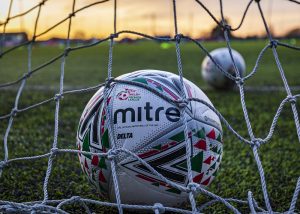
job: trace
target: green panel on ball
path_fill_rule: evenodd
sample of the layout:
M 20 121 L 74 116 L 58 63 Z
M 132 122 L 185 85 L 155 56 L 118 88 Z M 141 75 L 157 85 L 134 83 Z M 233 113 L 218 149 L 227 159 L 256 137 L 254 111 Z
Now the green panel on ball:
M 90 141 L 89 132 L 90 134 L 89 130 L 88 130 L 85 135 L 83 140 L 82 151 L 89 152 L 90 152 Z M 91 155 L 89 154 L 84 154 L 84 156 L 90 159 L 91 159 Z

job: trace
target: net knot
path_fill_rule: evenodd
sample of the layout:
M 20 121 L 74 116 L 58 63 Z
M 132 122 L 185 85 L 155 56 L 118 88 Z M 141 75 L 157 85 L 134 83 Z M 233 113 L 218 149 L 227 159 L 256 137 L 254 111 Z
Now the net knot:
M 235 80 L 236 84 L 239 85 L 243 85 L 244 83 L 244 79 L 240 77 L 236 77 Z
M 16 107 L 12 109 L 11 112 L 11 116 L 15 117 L 17 115 L 18 109 Z
M 153 207 L 153 208 L 154 211 L 158 211 L 158 213 L 165 213 L 165 207 L 160 203 L 155 203 Z
M 112 81 L 113 83 L 114 78 L 112 77 L 108 77 L 107 79 L 106 77 L 105 84 L 105 88 L 110 88 Z
M 65 49 L 64 52 L 64 56 L 68 56 L 69 52 L 70 54 L 71 48 L 69 47 Z
M 295 104 L 296 103 L 296 99 L 295 96 L 289 95 L 287 97 L 287 101 L 292 103 Z
M 252 146 L 256 146 L 257 148 L 261 147 L 259 146 L 264 143 L 264 140 L 260 138 L 255 138 L 250 142 L 252 142 Z
M 68 17 L 70 18 L 75 17 L 75 14 L 77 13 L 73 12 L 71 13 L 70 13 Z
M 59 93 L 60 94 L 55 94 L 54 99 L 56 101 L 58 101 L 63 98 L 63 95 Z
M 54 156 L 58 153 L 58 148 L 52 148 L 51 151 L 51 155 Z
M 178 102 L 178 106 L 183 109 L 186 108 L 189 103 L 188 99 L 183 99 Z
M 276 40 L 271 40 L 270 43 L 270 47 L 272 48 L 274 48 L 272 47 L 277 48 L 278 44 L 278 41 Z
M 230 25 L 225 22 L 222 22 L 222 29 L 225 31 L 231 31 L 231 29 L 232 29 Z
M 5 25 L 8 24 L 9 20 L 10 22 L 10 17 L 7 17 L 6 21 L 4 23 Z
M 183 34 L 176 34 L 174 37 L 175 41 L 179 44 L 182 38 L 183 38 Z
M 45 4 L 46 0 L 44 0 L 40 2 L 39 6 L 43 6 Z
M 29 73 L 24 74 L 23 77 L 25 79 L 30 78 L 31 74 L 32 73 L 27 72 Z
M 117 33 L 113 33 L 111 34 L 110 35 L 110 39 L 113 39 L 118 38 L 119 34 Z
M 259 0 L 255 0 L 256 3 L 259 3 L 261 1 Z
M 31 43 L 34 43 L 36 39 L 36 35 L 33 35 L 32 38 Z
M 118 154 L 118 151 L 114 150 L 115 149 L 110 149 L 107 154 L 107 158 L 110 160 L 114 159 Z
M 200 185 L 196 183 L 192 182 L 188 184 L 187 187 L 187 188 L 189 192 L 194 192 L 192 193 L 196 192 Z

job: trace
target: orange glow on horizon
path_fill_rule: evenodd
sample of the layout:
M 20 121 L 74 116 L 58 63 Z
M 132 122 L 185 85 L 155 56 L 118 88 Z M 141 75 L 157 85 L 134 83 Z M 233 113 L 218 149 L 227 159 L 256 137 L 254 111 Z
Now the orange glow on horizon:
M 150 0 L 119 0 L 117 10 L 117 30 L 131 30 L 140 32 L 151 35 L 174 35 L 174 28 L 172 8 L 172 1 Z M 101 38 L 109 36 L 113 30 L 113 0 L 102 4 L 95 5 L 77 13 L 72 19 L 71 38 Z M 195 37 L 202 37 L 208 34 L 215 24 L 212 18 L 194 1 L 177 1 L 177 6 L 178 28 L 181 33 Z M 284 35 L 288 31 L 295 28 L 300 27 L 299 21 L 300 17 L 299 8 L 292 3 L 287 1 L 270 1 L 262 2 L 265 17 L 270 25 L 274 34 L 280 36 Z M 38 35 L 65 18 L 71 13 L 72 7 L 72 1 L 48 0 L 41 9 L 40 17 L 38 23 L 36 35 Z M 243 25 L 234 35 L 245 37 L 251 35 L 263 35 L 265 31 L 263 25 L 257 6 L 253 3 L 249 10 Z M 34 30 L 34 25 L 38 9 L 35 10 L 21 17 L 10 20 L 6 28 L 6 32 L 15 32 L 26 31 L 31 37 Z M 236 0 L 229 0 L 224 3 L 224 14 L 229 20 L 232 26 L 238 26 L 248 1 L 239 1 L 239 5 L 235 4 Z M 37 0 L 20 0 L 18 1 L 13 1 L 11 16 L 18 14 L 25 11 L 39 3 Z M 54 37 L 67 38 L 68 20 L 43 36 L 38 37 L 38 40 L 44 40 Z M 2 0 L 0 4 L 0 23 L 6 21 L 10 0 Z M 217 1 L 204 2 L 218 20 L 220 19 L 219 5 Z M 97 1 L 85 0 L 76 1 L 75 10 Z M 3 26 L 0 26 L 0 32 L 3 32 Z

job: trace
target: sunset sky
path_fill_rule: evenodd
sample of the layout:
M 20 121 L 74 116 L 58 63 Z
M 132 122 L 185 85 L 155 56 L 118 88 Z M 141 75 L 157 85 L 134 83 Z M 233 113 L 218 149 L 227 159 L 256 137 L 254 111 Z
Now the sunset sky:
M 148 34 L 169 34 L 174 32 L 174 26 L 171 0 L 118 0 L 117 21 L 117 30 L 130 30 L 139 31 Z M 103 37 L 109 35 L 113 30 L 113 1 L 96 5 L 78 13 L 73 20 L 71 35 L 73 37 Z M 277 35 L 284 35 L 287 31 L 300 26 L 300 6 L 286 0 L 262 0 L 261 2 L 267 21 L 272 27 L 273 32 Z M 194 37 L 204 36 L 214 26 L 214 22 L 196 1 L 192 0 L 177 0 L 177 7 L 179 26 L 179 31 L 184 34 L 188 34 Z M 38 34 L 55 24 L 67 16 L 71 12 L 73 0 L 48 0 L 42 8 L 40 18 L 38 24 Z M 263 24 L 256 3 L 252 3 L 243 27 L 234 34 L 240 36 L 253 35 L 260 35 L 264 33 Z M 247 4 L 249 0 L 223 0 L 225 18 L 228 18 L 232 26 L 237 26 L 241 19 Z M 20 18 L 11 20 L 7 26 L 7 32 L 12 32 L 26 31 L 30 35 L 32 34 L 37 11 L 36 10 Z M 12 16 L 27 10 L 41 1 L 35 0 L 14 0 L 11 15 Z M 68 21 L 38 39 L 47 39 L 51 37 L 66 37 Z M 217 18 L 220 18 L 219 0 L 201 0 Z M 4 22 L 6 18 L 10 0 L 0 0 L 0 22 Z M 95 0 L 76 0 L 76 9 L 97 1 Z M 2 26 L 0 30 L 2 32 Z

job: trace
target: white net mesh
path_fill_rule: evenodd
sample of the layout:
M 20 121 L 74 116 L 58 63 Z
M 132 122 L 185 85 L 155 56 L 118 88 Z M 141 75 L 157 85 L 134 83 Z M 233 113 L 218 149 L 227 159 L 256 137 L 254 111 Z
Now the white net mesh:
M 95 204 L 104 206 L 117 207 L 119 213 L 123 213 L 123 209 L 151 210 L 155 213 L 162 213 L 166 211 L 181 213 L 197 213 L 217 202 L 223 203 L 228 209 L 236 213 L 241 213 L 232 203 L 248 204 L 251 213 L 262 212 L 273 213 L 270 202 L 263 167 L 258 152 L 260 146 L 268 142 L 272 136 L 279 117 L 286 103 L 290 103 L 293 114 L 298 137 L 300 141 L 300 127 L 298 113 L 296 107 L 296 102 L 300 94 L 292 94 L 276 50 L 278 46 L 300 51 L 300 48 L 274 40 L 271 34 L 263 13 L 259 0 L 249 0 L 240 23 L 235 29 L 227 24 L 224 18 L 222 0 L 219 1 L 222 20 L 221 23 L 201 1 L 195 0 L 223 30 L 226 43 L 234 65 L 234 60 L 232 56 L 229 32 L 238 30 L 242 25 L 250 5 L 255 4 L 261 16 L 269 41 L 259 54 L 253 69 L 247 76 L 241 78 L 235 65 L 235 77 L 228 73 L 212 58 L 202 43 L 180 33 L 177 23 L 176 0 L 172 0 L 174 19 L 174 38 L 164 38 L 156 37 L 137 32 L 125 30 L 117 32 L 117 0 L 114 0 L 114 32 L 106 38 L 90 44 L 76 47 L 70 47 L 70 33 L 72 26 L 72 19 L 75 14 L 94 6 L 109 1 L 107 0 L 95 2 L 79 9 L 75 10 L 75 0 L 71 12 L 67 17 L 43 32 L 37 34 L 38 23 L 42 8 L 49 0 L 42 1 L 31 9 L 15 16 L 10 16 L 13 0 L 11 0 L 6 21 L 0 24 L 3 28 L 0 49 L 0 56 L 3 57 L 7 54 L 23 46 L 28 48 L 28 70 L 22 77 L 12 82 L 0 84 L 0 88 L 19 85 L 13 108 L 10 113 L 0 116 L 0 120 L 9 120 L 4 136 L 4 158 L 0 163 L 0 175 L 5 168 L 13 162 L 33 160 L 48 158 L 48 165 L 45 175 L 43 186 L 43 200 L 39 201 L 22 203 L 0 200 L 0 211 L 7 212 L 18 212 L 27 213 L 31 212 L 46 213 L 52 212 L 65 213 L 64 206 L 68 204 L 80 203 L 88 214 L 92 212 L 87 204 Z M 186 144 L 189 186 L 181 186 L 165 178 L 154 169 L 146 162 L 133 153 L 125 149 L 112 149 L 105 153 L 98 153 L 80 152 L 83 154 L 91 154 L 106 158 L 110 160 L 116 199 L 116 203 L 111 203 L 82 198 L 77 196 L 62 200 L 48 200 L 49 180 L 53 166 L 53 160 L 63 153 L 70 153 L 76 156 L 80 151 L 76 150 L 59 148 L 58 143 L 60 104 L 62 97 L 71 94 L 92 91 L 102 86 L 109 87 L 111 82 L 131 84 L 137 85 L 155 93 L 163 99 L 174 104 L 184 111 L 187 104 L 192 101 L 201 103 L 207 106 L 217 114 L 223 123 L 241 142 L 249 145 L 252 149 L 258 169 L 261 181 L 261 186 L 265 204 L 264 208 L 259 207 L 252 195 L 251 191 L 248 192 L 248 200 L 241 200 L 221 197 L 205 189 L 193 182 L 190 157 L 191 153 L 190 144 Z M 216 109 L 204 101 L 194 98 L 186 98 L 184 92 L 181 100 L 177 101 L 171 99 L 143 84 L 121 80 L 117 80 L 112 77 L 113 50 L 114 42 L 118 35 L 129 34 L 136 35 L 153 40 L 175 43 L 178 69 L 178 73 L 181 80 L 181 87 L 183 91 L 183 69 L 181 61 L 180 42 L 183 40 L 190 41 L 200 48 L 218 67 L 227 77 L 235 81 L 239 90 L 242 109 L 250 138 L 246 139 L 237 132 Z M 152 206 L 122 204 L 119 192 L 115 158 L 119 153 L 124 153 L 137 159 L 153 173 L 170 186 L 189 193 L 191 210 L 187 210 L 163 206 L 159 201 Z M 281 103 L 275 115 L 267 136 L 263 139 L 256 137 L 253 132 L 244 97 L 244 82 L 255 75 L 262 57 L 267 49 L 271 49 L 281 76 L 286 94 L 286 98 Z M 55 120 L 53 144 L 48 153 L 36 156 L 21 157 L 9 159 L 8 138 L 16 115 L 55 101 Z M 92 87 L 68 91 L 64 90 L 64 78 L 65 62 L 68 57 L 68 53 L 77 51 L 97 45 L 110 40 L 107 79 L 105 83 Z M 19 103 L 22 92 L 32 74 L 40 71 L 58 60 L 61 60 L 60 81 L 59 90 L 55 96 L 51 98 L 24 108 L 19 108 Z M 65 49 L 62 53 L 45 63 L 35 68 L 31 67 L 32 57 L 32 48 L 37 38 L 44 35 L 64 22 L 68 22 L 68 26 Z M 38 10 L 34 27 L 32 40 L 8 49 L 4 49 L 6 27 L 12 20 L 26 15 L 36 10 Z M 294 213 L 300 189 L 300 178 L 299 178 L 290 204 L 289 213 Z M 195 194 L 199 192 L 210 197 L 212 201 L 196 206 Z M 184 118 L 185 139 L 188 139 L 186 119 Z M 300 2 L 291 0 L 297 7 Z

